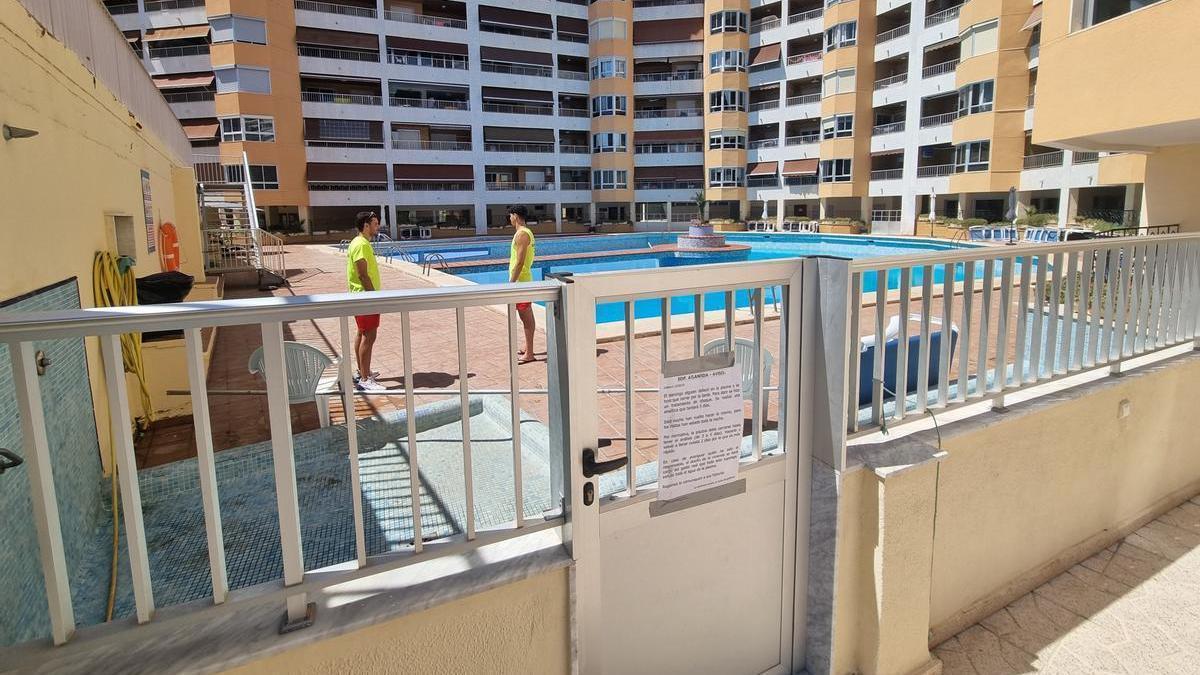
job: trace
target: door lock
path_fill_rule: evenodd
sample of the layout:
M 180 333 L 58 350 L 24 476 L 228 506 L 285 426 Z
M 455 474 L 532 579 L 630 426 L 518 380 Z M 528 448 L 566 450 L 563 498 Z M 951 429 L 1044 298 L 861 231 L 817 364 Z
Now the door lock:
M 590 448 L 584 448 L 582 456 L 582 470 L 584 477 L 591 478 L 599 474 L 606 473 L 617 470 L 627 465 L 628 457 L 621 457 L 606 461 L 596 462 L 596 451 Z

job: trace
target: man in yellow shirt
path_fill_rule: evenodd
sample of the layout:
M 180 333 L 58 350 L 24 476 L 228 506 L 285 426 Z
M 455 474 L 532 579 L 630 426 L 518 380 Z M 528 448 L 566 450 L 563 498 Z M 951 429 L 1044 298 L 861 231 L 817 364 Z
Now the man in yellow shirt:
M 369 292 L 381 289 L 378 269 L 371 242 L 380 229 L 380 222 L 376 213 L 364 211 L 357 214 L 355 223 L 359 234 L 351 242 L 347 251 L 347 279 L 350 292 Z M 358 330 L 354 346 L 359 375 L 356 379 L 356 388 L 365 391 L 382 391 L 386 389 L 376 381 L 377 373 L 371 370 L 372 353 L 380 320 L 380 314 L 354 316 Z
M 509 206 L 507 211 L 510 224 L 516 229 L 510 246 L 509 283 L 532 281 L 531 270 L 535 255 L 535 238 L 530 228 L 526 225 L 527 211 L 524 206 Z M 525 348 L 518 352 L 519 363 L 528 363 L 534 361 L 533 342 L 535 327 L 535 321 L 530 302 L 516 303 L 516 310 L 523 326 L 525 341 Z

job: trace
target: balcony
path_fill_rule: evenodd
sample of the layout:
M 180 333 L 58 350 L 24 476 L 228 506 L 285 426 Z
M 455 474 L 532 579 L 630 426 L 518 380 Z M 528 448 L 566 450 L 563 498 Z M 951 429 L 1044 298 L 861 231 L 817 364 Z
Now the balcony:
M 793 14 L 788 16 L 788 25 L 792 24 L 819 19 L 824 15 L 824 7 L 815 9 L 800 13 Z
M 516 75 L 523 77 L 553 77 L 553 68 L 549 66 L 542 66 L 523 64 L 519 64 L 489 61 L 484 61 L 481 65 L 482 72 L 498 73 Z
M 907 73 L 902 73 L 892 76 L 883 78 L 875 81 L 873 86 L 873 90 L 877 91 L 889 88 L 895 86 L 901 85 L 907 82 Z
M 449 100 L 420 99 L 400 97 L 389 97 L 389 105 L 393 107 L 413 108 L 440 110 L 466 111 L 470 110 L 470 104 L 468 100 L 457 101 Z
M 403 10 L 390 10 L 385 10 L 385 16 L 386 20 L 426 27 L 459 29 L 464 30 L 469 26 L 466 21 L 457 19 L 434 16 L 429 16 Z
M 564 144 L 560 143 L 557 150 L 562 154 L 586 154 L 590 152 L 589 146 L 581 144 Z
M 554 109 L 552 105 L 532 105 L 522 104 L 494 103 L 485 101 L 481 104 L 484 112 L 503 113 L 521 115 L 554 115 Z
M 1084 164 L 1095 163 L 1099 161 L 1099 152 L 1078 151 L 1073 153 L 1072 158 L 1072 164 Z
M 905 121 L 901 121 L 873 126 L 872 129 L 872 136 L 879 136 L 903 132 L 905 129 Z
M 462 56 L 433 54 L 391 49 L 388 52 L 388 62 L 392 65 L 401 65 L 454 70 L 468 70 L 468 59 Z
M 958 19 L 962 6 L 961 4 L 926 16 L 925 21 L 925 28 L 929 28 Z
M 305 45 L 297 45 L 301 73 L 345 76 L 378 79 L 380 75 L 379 55 L 374 52 Z
M 637 143 L 634 147 L 635 154 L 642 155 L 681 154 L 698 153 L 703 152 L 703 143 Z
M 309 11 L 340 16 L 367 18 L 377 18 L 376 10 L 372 8 L 309 0 L 294 0 L 294 9 L 302 11 Z
M 660 179 L 637 179 L 634 183 L 634 190 L 694 190 L 703 189 L 704 185 L 703 180 L 682 180 Z
M 661 109 L 635 110 L 634 115 L 634 119 L 654 119 L 677 118 L 696 118 L 703 117 L 703 110 L 700 108 L 678 108 L 676 109 Z
M 414 180 L 395 180 L 394 187 L 395 191 L 414 192 L 441 192 L 474 191 L 474 181 L 444 181 L 430 180 L 426 181 Z
M 586 118 L 590 116 L 589 111 L 585 108 L 567 108 L 559 107 L 559 115 L 563 117 L 582 118 Z
M 925 116 L 920 119 L 920 128 L 923 129 L 949 125 L 958 117 L 957 111 L 952 112 Z
M 769 110 L 774 110 L 780 108 L 780 102 L 778 98 L 750 103 L 748 108 L 749 112 L 755 112 Z
M 792 136 L 785 137 L 785 146 L 793 146 L 814 144 L 818 144 L 821 140 L 819 131 L 813 131 L 815 132 Z
M 341 93 L 307 92 L 301 91 L 301 102 L 320 103 L 338 105 L 369 106 L 382 106 L 382 96 L 376 95 Z
M 1059 151 L 1054 151 L 1025 156 L 1023 159 L 1023 169 L 1028 170 L 1063 166 L 1064 154 L 1060 149 Z
M 882 32 L 876 35 L 876 46 L 889 41 L 908 35 L 910 31 L 910 24 L 904 24 L 902 25 L 890 30 Z
M 484 152 L 532 153 L 545 154 L 552 154 L 555 150 L 555 145 L 548 143 L 531 143 L 500 141 L 488 141 L 484 143 Z
M 954 164 L 941 164 L 939 165 L 934 165 L 918 166 L 916 174 L 918 178 L 924 178 L 947 177 L 954 173 Z
M 898 180 L 903 177 L 903 168 L 896 168 L 894 169 L 872 170 L 870 173 L 870 181 L 885 181 Z
M 958 65 L 960 59 L 955 59 L 924 67 L 922 70 L 922 78 L 927 79 L 954 72 Z
M 391 149 L 422 151 L 445 151 L 458 152 L 471 151 L 473 147 L 470 141 L 415 140 L 392 137 L 390 144 Z
M 749 34 L 756 34 L 778 28 L 781 24 L 780 18 L 776 17 L 768 17 L 754 22 L 749 25 Z
M 767 148 L 774 148 L 779 147 L 780 143 L 778 138 L 766 138 L 750 141 L 748 144 L 748 149 L 755 150 Z
M 823 57 L 823 52 L 819 50 L 788 56 L 787 65 L 797 65 L 807 63 L 812 63 L 821 61 Z
M 162 93 L 164 98 L 178 118 L 183 119 L 203 117 L 216 117 L 215 104 L 215 91 L 181 92 L 171 92 L 167 91 Z
M 787 97 L 785 102 L 788 107 L 816 104 L 820 102 L 821 96 L 819 93 L 814 94 L 810 94 Z
M 503 181 L 501 182 L 490 182 L 486 183 L 486 190 L 491 191 L 555 191 L 555 183 L 551 182 L 531 182 Z

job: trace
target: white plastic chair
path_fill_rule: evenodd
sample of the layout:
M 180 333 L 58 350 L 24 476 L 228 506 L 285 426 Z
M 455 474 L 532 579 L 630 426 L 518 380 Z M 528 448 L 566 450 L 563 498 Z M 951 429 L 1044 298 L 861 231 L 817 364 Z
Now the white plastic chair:
M 329 426 L 328 396 L 316 394 L 323 372 L 334 362 L 331 358 L 316 348 L 299 342 L 283 341 L 288 398 L 289 404 L 293 404 L 316 401 L 321 427 Z M 260 346 L 250 355 L 248 369 L 251 374 L 265 374 L 263 359 L 263 350 Z
M 754 382 L 753 359 L 754 345 L 753 341 L 737 337 L 734 341 L 734 363 L 741 368 L 741 382 L 743 399 L 753 400 L 754 390 Z M 771 370 L 773 363 L 773 356 L 768 349 L 761 348 L 761 356 L 763 372 L 762 386 L 764 390 L 770 386 Z M 706 355 L 728 352 L 727 342 L 722 338 L 708 342 L 703 346 L 702 353 Z

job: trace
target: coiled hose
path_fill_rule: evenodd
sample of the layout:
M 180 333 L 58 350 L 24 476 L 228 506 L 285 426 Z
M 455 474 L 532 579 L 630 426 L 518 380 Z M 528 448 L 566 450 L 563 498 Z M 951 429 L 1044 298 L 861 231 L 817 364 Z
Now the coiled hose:
M 95 254 L 93 266 L 93 297 L 95 307 L 131 306 L 137 304 L 136 284 L 131 259 L 124 257 L 118 258 L 106 251 L 99 251 Z M 128 333 L 120 336 L 124 372 L 133 373 L 137 378 L 144 417 L 134 422 L 135 427 L 142 428 L 153 419 L 153 410 L 143 368 L 140 333 Z M 115 444 L 111 438 L 114 431 L 110 429 L 111 500 L 112 504 L 113 532 L 110 583 L 106 614 L 106 621 L 111 621 L 113 615 L 117 585 L 119 554 L 119 505 L 118 470 L 115 455 Z

